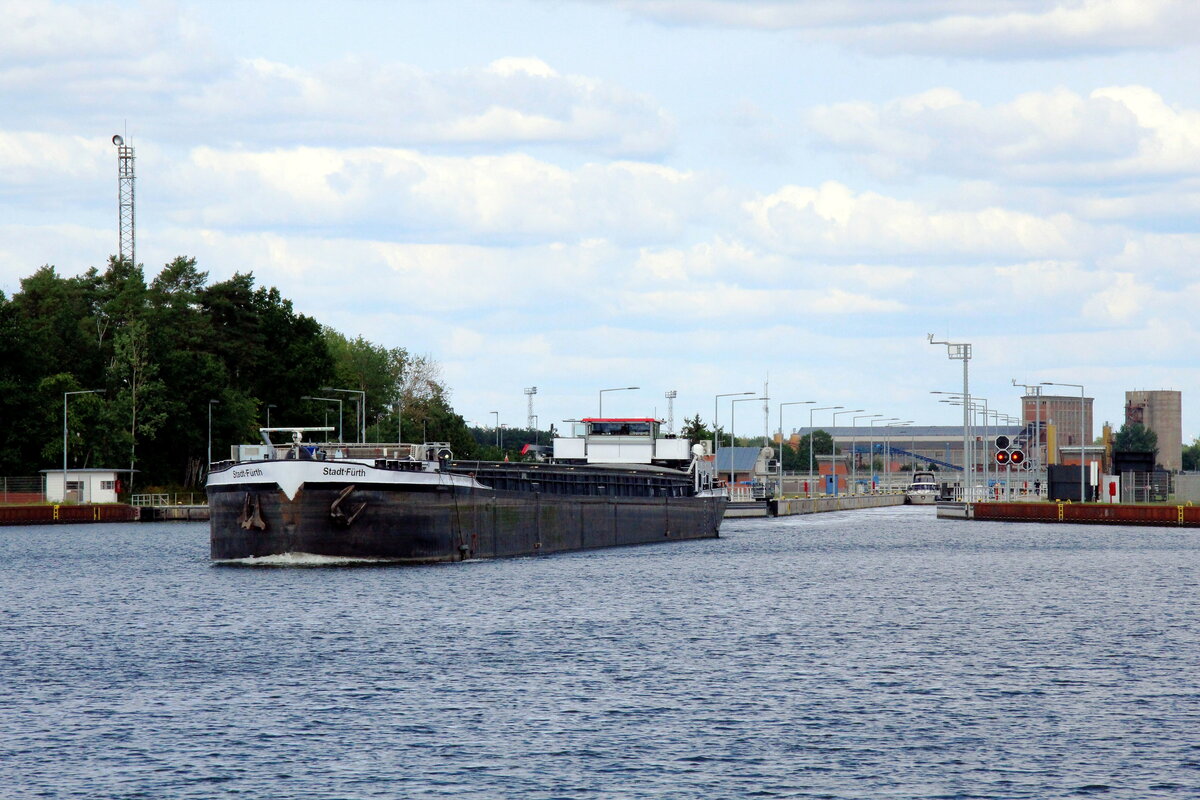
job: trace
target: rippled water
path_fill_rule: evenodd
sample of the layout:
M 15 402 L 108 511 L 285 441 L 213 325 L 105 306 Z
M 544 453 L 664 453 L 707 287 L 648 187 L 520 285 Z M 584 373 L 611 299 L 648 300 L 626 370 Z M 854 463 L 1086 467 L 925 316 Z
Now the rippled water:
M 1200 645 L 1196 631 L 1199 533 L 1185 530 L 938 521 L 928 507 L 727 522 L 720 540 L 432 567 L 236 568 L 209 565 L 206 526 L 182 523 L 0 528 L 0 797 L 173 798 L 735 798 L 746 797 L 901 798 L 1200 797 Z

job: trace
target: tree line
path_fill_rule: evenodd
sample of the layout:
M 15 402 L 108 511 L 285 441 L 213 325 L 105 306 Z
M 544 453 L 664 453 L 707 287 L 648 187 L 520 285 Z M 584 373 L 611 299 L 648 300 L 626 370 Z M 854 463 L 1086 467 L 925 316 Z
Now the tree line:
M 68 467 L 134 468 L 136 486 L 197 486 L 208 454 L 210 423 L 213 461 L 228 457 L 231 444 L 255 442 L 269 415 L 271 425 L 338 426 L 338 404 L 329 401 L 341 399 L 346 439 L 355 441 L 361 403 L 367 441 L 414 441 L 416 433 L 451 444 L 458 456 L 473 457 L 476 445 L 461 416 L 452 409 L 435 361 L 400 348 L 385 348 L 358 337 L 352 339 L 298 312 L 277 289 L 258 286 L 249 272 L 212 284 L 193 258 L 181 256 L 170 262 L 147 284 L 142 267 L 112 256 L 103 272 L 93 267 L 80 276 L 63 277 L 49 264 L 23 280 L 11 299 L 0 293 L 0 475 L 28 475 L 63 464 L 63 393 L 86 392 L 67 397 Z

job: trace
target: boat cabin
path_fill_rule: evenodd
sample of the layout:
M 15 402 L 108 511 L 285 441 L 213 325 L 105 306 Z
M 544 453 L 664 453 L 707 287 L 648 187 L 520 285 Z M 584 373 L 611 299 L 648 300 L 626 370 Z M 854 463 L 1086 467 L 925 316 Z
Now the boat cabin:
M 572 436 L 554 438 L 554 457 L 555 461 L 601 464 L 688 464 L 693 456 L 689 440 L 662 433 L 660 421 L 652 418 L 587 418 L 572 422 Z

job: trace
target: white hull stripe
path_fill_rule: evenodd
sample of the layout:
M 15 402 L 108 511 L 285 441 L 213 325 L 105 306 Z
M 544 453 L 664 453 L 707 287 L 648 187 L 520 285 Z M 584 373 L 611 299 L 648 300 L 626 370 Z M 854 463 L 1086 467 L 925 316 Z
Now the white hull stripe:
M 437 472 L 420 472 L 380 469 L 364 463 L 339 461 L 280 460 L 243 462 L 209 475 L 207 485 L 211 487 L 232 487 L 267 483 L 277 485 L 290 501 L 305 483 L 334 483 L 380 485 L 399 487 L 410 486 L 430 487 L 434 486 L 480 489 L 488 488 L 468 475 Z

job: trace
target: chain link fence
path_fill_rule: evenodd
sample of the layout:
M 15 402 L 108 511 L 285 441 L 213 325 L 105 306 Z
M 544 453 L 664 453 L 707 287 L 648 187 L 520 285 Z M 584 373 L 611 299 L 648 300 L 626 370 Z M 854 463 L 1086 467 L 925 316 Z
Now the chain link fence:
M 24 504 L 45 502 L 45 482 L 43 476 L 29 476 L 27 477 L 0 477 L 0 504 Z

